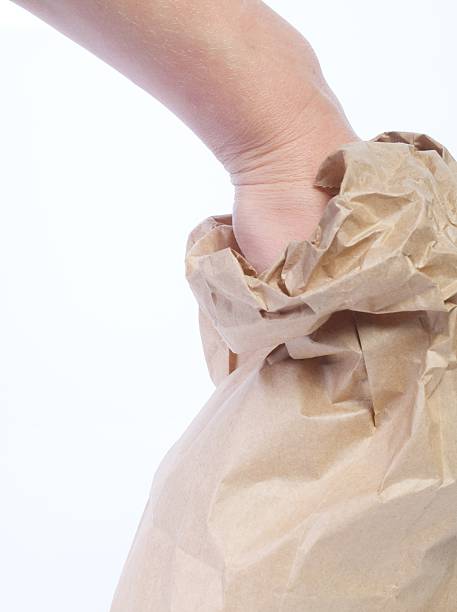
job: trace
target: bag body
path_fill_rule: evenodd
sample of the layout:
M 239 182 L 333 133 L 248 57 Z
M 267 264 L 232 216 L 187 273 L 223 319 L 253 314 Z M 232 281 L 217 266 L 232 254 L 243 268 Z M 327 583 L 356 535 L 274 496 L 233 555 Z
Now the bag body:
M 441 144 L 426 135 L 409 132 L 384 132 L 371 140 L 347 144 L 322 161 L 315 183 L 333 195 L 311 240 L 292 241 L 269 269 L 259 275 L 242 256 L 233 233 L 230 215 L 216 215 L 201 222 L 189 235 L 186 252 L 186 277 L 199 305 L 199 323 L 207 365 L 216 388 L 206 404 L 161 462 L 113 600 L 111 612 L 455 612 L 457 608 L 457 308 L 457 163 Z

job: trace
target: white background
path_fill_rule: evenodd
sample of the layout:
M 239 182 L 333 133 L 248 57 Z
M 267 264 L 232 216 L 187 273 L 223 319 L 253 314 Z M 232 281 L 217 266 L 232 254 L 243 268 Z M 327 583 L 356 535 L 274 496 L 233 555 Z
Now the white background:
M 221 166 L 195 135 L 162 105 L 91 54 L 13 4 L 0 0 L 0 483 L 0 609 L 9 612 L 100 612 L 107 611 L 160 459 L 213 392 L 199 339 L 196 304 L 184 277 L 184 249 L 188 233 L 202 218 L 231 211 L 233 189 Z M 408 130 L 429 133 L 457 155 L 457 39 L 454 32 L 457 15 L 454 0 L 366 2 L 362 0 L 306 2 L 279 0 L 268 3 L 306 36 L 316 50 L 324 72 L 360 138 L 368 139 L 385 130 Z

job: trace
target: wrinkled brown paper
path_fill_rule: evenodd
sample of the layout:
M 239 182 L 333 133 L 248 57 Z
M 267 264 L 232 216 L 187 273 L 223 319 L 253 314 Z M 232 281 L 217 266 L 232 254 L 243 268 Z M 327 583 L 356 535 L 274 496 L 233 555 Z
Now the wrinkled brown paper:
M 274 265 L 259 275 L 239 253 L 228 214 L 207 218 L 189 234 L 186 257 L 186 276 L 200 306 L 200 326 L 208 368 L 217 387 L 205 406 L 164 458 L 154 478 L 149 498 L 114 597 L 111 612 L 455 612 L 457 608 L 457 333 L 457 164 L 444 147 L 423 133 L 385 132 L 374 139 L 345 145 L 323 161 L 315 182 L 333 194 L 312 239 L 291 242 Z

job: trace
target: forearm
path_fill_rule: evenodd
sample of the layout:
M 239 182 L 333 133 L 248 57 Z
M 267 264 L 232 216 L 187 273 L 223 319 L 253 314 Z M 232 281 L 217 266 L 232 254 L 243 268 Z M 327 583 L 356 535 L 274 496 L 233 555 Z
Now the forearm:
M 187 124 L 209 147 L 231 172 L 239 171 L 240 158 L 248 161 L 251 147 L 256 154 L 274 140 L 275 147 L 281 144 L 277 140 L 293 134 L 297 126 L 286 123 L 298 119 L 316 90 L 328 98 L 329 105 L 338 105 L 322 78 L 317 60 L 310 46 L 297 31 L 262 2 L 255 0 L 65 0 L 14 0 L 20 5 L 32 12 L 113 66 L 158 99 Z

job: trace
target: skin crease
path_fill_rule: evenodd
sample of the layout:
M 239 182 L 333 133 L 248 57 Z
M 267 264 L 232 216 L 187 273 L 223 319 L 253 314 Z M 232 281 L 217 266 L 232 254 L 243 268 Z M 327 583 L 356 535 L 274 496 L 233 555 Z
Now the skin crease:
M 160 101 L 196 133 L 224 166 L 234 187 L 233 229 L 242 254 L 259 273 L 272 264 L 290 240 L 310 238 L 330 198 L 327 194 L 312 184 L 319 165 L 326 155 L 342 145 L 359 139 L 350 126 L 341 106 L 325 80 L 315 53 L 301 34 L 263 2 L 254 0 L 15 0 L 17 4 L 35 14 L 107 62 Z

